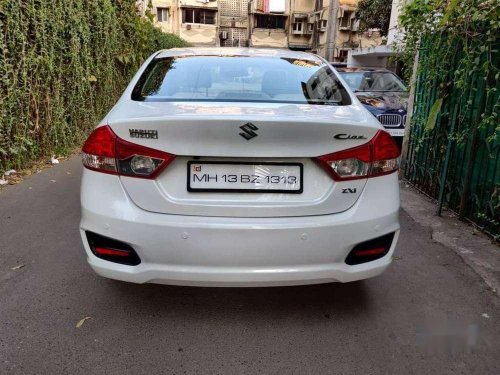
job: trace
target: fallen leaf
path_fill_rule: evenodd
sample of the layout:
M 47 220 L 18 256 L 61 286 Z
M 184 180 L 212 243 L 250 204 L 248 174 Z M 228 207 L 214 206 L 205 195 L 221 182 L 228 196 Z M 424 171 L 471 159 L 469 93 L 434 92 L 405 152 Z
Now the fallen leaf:
M 11 270 L 17 270 L 22 268 L 26 266 L 23 264 L 21 264 L 17 266 L 11 268 Z
M 90 317 L 85 317 L 79 321 L 76 325 L 76 328 L 81 328 L 87 319 L 88 320 L 93 318 Z

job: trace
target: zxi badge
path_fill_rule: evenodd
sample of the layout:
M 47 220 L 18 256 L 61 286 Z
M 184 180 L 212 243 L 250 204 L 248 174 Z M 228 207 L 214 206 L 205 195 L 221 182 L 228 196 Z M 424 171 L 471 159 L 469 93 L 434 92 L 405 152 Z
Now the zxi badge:
M 259 135 L 255 132 L 255 131 L 259 129 L 258 127 L 251 123 L 248 123 L 244 125 L 239 128 L 244 132 L 242 132 L 238 134 L 247 140 L 247 141 Z
M 342 190 L 342 194 L 352 194 L 356 193 L 357 189 L 355 188 L 343 188 Z

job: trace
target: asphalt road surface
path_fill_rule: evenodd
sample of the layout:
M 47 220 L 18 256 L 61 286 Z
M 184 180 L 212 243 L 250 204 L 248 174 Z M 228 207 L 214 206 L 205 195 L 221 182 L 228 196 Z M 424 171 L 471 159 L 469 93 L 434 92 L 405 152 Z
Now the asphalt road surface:
M 80 162 L 77 157 L 40 173 L 15 186 L 10 186 L 0 193 L 0 374 L 334 374 L 500 374 L 500 300 L 454 252 L 432 241 L 428 232 L 401 211 L 402 231 L 394 263 L 382 276 L 357 283 L 278 288 L 196 288 L 155 285 L 136 285 L 100 278 L 88 267 L 78 233 Z M 75 325 L 84 317 L 90 317 L 79 329 Z

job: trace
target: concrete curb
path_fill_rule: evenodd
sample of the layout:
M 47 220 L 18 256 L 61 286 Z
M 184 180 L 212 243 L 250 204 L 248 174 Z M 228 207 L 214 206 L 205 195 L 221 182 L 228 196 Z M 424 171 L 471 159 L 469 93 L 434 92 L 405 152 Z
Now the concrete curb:
M 444 211 L 441 217 L 435 215 L 436 205 L 432 200 L 407 184 L 400 182 L 401 204 L 402 209 L 414 220 L 421 225 L 430 229 L 431 233 L 431 238 L 435 241 L 452 250 L 462 258 L 466 264 L 470 266 L 484 281 L 490 287 L 493 292 L 498 294 L 500 290 L 500 248 L 493 243 L 489 237 L 478 231 L 472 226 L 459 220 L 456 215 L 448 211 Z

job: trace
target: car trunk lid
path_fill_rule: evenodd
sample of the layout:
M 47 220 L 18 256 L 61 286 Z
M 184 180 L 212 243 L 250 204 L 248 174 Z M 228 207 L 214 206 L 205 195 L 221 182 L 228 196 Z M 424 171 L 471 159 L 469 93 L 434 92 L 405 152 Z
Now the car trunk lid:
M 154 180 L 120 177 L 125 189 L 135 204 L 148 211 L 170 214 L 212 216 L 253 217 L 298 216 L 328 214 L 345 211 L 355 203 L 363 190 L 366 179 L 336 182 L 314 161 L 314 157 L 355 147 L 367 142 L 378 130 L 375 119 L 371 119 L 364 110 L 354 106 L 320 106 L 289 104 L 231 103 L 211 103 L 127 102 L 117 111 L 112 111 L 107 120 L 114 132 L 122 139 L 176 155 L 176 159 Z M 280 192 L 188 191 L 189 161 L 201 164 L 206 162 L 254 164 L 260 168 L 267 163 L 290 165 L 301 165 L 303 176 L 301 193 Z

